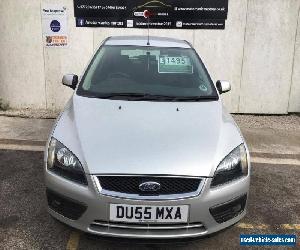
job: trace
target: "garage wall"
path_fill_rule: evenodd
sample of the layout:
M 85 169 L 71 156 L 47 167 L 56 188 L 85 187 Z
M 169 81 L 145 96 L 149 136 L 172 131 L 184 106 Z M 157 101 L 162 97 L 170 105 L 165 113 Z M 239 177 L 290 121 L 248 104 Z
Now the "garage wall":
M 283 114 L 289 112 L 300 112 L 300 43 L 299 16 L 300 0 L 229 0 L 229 14 L 225 30 L 150 30 L 151 35 L 168 36 L 187 40 L 193 44 L 205 63 L 214 81 L 220 79 L 229 80 L 232 84 L 232 91 L 223 96 L 224 103 L 229 111 L 237 113 L 274 113 Z M 136 29 L 86 28 L 76 28 L 74 17 L 72 0 L 34 0 L 30 1 L 2 0 L 0 4 L 0 33 L 0 47 L 0 97 L 8 101 L 11 107 L 16 108 L 28 107 L 33 108 L 61 109 L 72 94 L 71 89 L 61 86 L 61 78 L 64 73 L 75 73 L 81 75 L 93 52 L 107 36 L 116 35 L 147 35 L 147 30 Z M 42 3 L 65 4 L 68 9 L 68 20 L 69 44 L 68 48 L 44 48 L 42 42 L 41 17 L 41 7 Z
M 45 87 L 45 81 L 41 23 L 40 12 L 40 1 L 1 0 L 0 3 L 0 87 L 0 98 L 4 98 L 13 107 L 25 107 L 46 108 Z
M 298 23 L 296 40 L 295 45 L 293 72 L 292 79 L 292 83 L 290 91 L 289 106 L 288 112 L 299 112 L 300 110 L 300 12 L 298 12 Z
M 297 0 L 249 0 L 248 13 L 245 42 L 244 47 L 244 57 L 241 86 L 239 112 L 246 113 L 286 113 L 288 109 L 290 91 L 293 67 L 295 40 L 297 25 L 299 6 L 300 2 Z

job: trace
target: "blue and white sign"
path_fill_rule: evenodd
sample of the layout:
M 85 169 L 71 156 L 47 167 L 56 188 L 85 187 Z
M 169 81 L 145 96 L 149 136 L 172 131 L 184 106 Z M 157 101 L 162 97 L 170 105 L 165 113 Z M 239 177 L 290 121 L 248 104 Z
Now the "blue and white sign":
M 63 5 L 56 5 L 50 4 L 48 5 L 43 5 L 41 10 L 42 14 L 42 20 L 44 43 L 45 47 L 66 47 L 68 44 L 67 20 L 67 8 Z

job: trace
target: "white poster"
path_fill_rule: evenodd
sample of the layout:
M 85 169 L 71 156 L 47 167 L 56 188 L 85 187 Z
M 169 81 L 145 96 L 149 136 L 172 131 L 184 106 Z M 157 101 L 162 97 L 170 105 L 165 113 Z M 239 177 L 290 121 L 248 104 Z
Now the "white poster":
M 67 20 L 67 10 L 65 6 L 59 5 L 43 5 L 41 12 L 42 12 L 42 20 L 43 38 L 45 47 L 66 47 L 68 44 Z

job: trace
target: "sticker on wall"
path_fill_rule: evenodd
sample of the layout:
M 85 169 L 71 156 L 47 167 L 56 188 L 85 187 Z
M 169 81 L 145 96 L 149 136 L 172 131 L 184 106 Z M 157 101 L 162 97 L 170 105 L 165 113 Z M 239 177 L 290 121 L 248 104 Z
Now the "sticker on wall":
M 50 4 L 52 5 L 46 5 L 42 6 L 41 13 L 42 11 L 42 22 L 44 46 L 47 47 L 67 47 L 68 45 L 67 19 L 67 10 L 65 6 L 61 5 L 54 5 Z

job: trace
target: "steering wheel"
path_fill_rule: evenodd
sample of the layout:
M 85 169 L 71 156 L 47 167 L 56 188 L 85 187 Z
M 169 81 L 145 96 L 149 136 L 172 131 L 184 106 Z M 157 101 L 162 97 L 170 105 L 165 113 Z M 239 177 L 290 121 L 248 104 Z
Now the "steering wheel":
M 110 73 L 109 76 L 108 74 L 109 78 L 118 77 L 130 78 L 131 77 L 127 74 L 122 72 L 112 72 L 114 73 Z

